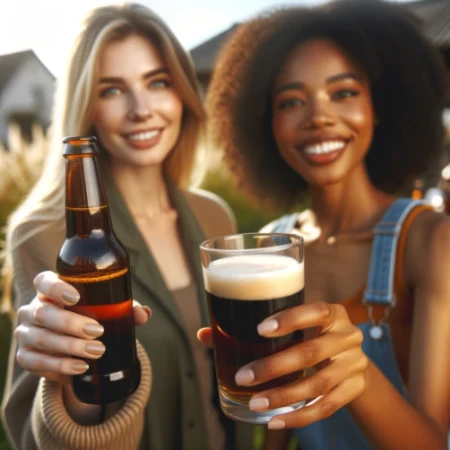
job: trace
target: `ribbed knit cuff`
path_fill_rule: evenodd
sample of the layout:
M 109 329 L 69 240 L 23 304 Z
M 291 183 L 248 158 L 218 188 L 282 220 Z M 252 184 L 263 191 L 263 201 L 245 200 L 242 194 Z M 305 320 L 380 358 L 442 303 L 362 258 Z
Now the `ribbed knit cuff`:
M 138 342 L 137 353 L 141 367 L 141 377 L 140 384 L 136 391 L 124 401 L 118 412 L 100 424 L 87 426 L 76 423 L 69 415 L 64 405 L 61 385 L 44 379 L 40 381 L 32 412 L 32 424 L 33 432 L 38 448 L 47 450 L 52 449 L 95 450 L 107 449 L 112 450 L 137 449 L 142 432 L 143 424 L 143 413 L 149 397 L 152 379 L 150 362 L 144 349 Z

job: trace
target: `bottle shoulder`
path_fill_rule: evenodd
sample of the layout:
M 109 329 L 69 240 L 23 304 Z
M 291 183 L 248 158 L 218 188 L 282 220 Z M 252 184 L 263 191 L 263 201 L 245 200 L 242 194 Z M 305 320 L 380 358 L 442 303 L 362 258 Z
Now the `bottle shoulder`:
M 87 236 L 81 236 L 75 235 L 65 240 L 60 250 L 57 260 L 57 273 L 70 272 L 72 275 L 74 270 L 80 273 L 103 272 L 109 272 L 126 268 L 129 266 L 129 259 L 127 251 L 114 234 L 110 233 L 106 234 L 100 230 L 95 230 Z

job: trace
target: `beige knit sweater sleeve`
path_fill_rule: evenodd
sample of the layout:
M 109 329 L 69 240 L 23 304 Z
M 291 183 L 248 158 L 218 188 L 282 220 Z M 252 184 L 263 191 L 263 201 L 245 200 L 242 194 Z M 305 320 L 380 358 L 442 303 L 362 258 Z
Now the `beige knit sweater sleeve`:
M 141 363 L 141 382 L 137 391 L 128 398 L 116 415 L 97 426 L 83 427 L 74 422 L 68 415 L 62 402 L 61 389 L 58 385 L 51 383 L 23 370 L 16 362 L 16 346 L 13 338 L 11 347 L 7 381 L 2 406 L 2 420 L 13 448 L 21 450 L 52 449 L 109 449 L 130 450 L 137 447 L 142 431 L 143 411 L 149 395 L 151 382 L 151 370 L 147 355 L 139 344 L 137 353 Z M 21 306 L 30 302 L 35 295 L 33 280 L 38 273 L 44 270 L 55 270 L 56 256 L 65 236 L 63 223 L 42 224 L 27 222 L 14 232 L 13 239 L 23 241 L 12 251 L 14 299 L 14 307 L 16 311 Z M 22 238 L 35 228 L 41 228 L 32 238 L 24 240 Z
M 71 419 L 64 405 L 61 385 L 42 379 L 40 380 L 38 390 L 33 405 L 31 422 L 34 438 L 38 449 L 46 450 L 50 449 L 79 450 L 133 450 L 138 448 L 143 428 L 143 415 L 150 391 L 151 383 L 151 366 L 145 351 L 142 346 L 138 343 L 138 355 L 141 365 L 141 379 L 140 384 L 136 392 L 126 399 L 120 410 L 100 424 L 87 426 L 78 424 Z

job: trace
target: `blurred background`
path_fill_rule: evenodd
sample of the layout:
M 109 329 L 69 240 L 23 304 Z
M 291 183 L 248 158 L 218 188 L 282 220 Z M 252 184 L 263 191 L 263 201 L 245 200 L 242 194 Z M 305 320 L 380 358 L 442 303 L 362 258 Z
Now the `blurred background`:
M 101 0 L 80 0 L 68 3 L 55 0 L 18 0 L 12 1 L 4 0 L 0 7 L 2 22 L 0 29 L 0 252 L 3 248 L 5 226 L 10 213 L 19 204 L 38 178 L 48 150 L 47 134 L 51 123 L 52 99 L 58 77 L 64 67 L 69 46 L 83 17 L 90 8 L 114 2 Z M 155 10 L 169 25 L 192 56 L 203 93 L 207 91 L 218 51 L 235 30 L 240 22 L 268 7 L 287 3 L 274 0 L 230 0 L 218 2 L 207 0 L 189 0 L 189 8 L 184 0 L 167 0 L 163 3 L 152 0 L 139 0 Z M 220 149 L 210 149 L 213 154 L 212 163 L 201 186 L 218 194 L 227 201 L 237 216 L 239 231 L 254 231 L 286 211 L 269 211 L 260 209 L 235 187 L 221 159 Z M 448 68 L 450 69 L 450 0 L 418 0 L 414 1 L 399 1 L 418 16 L 422 22 L 425 33 L 441 52 Z M 442 118 L 449 131 L 444 159 L 416 185 L 423 191 L 438 185 L 442 169 L 450 162 L 450 100 Z M 9 312 L 0 310 L 0 399 L 2 394 L 11 330 Z M 0 450 L 10 449 L 0 424 Z M 325 2 L 318 0 L 304 0 L 290 3 L 311 5 Z M 4 287 L 0 275 L 0 298 Z M 297 205 L 301 209 L 306 205 Z M 2 257 L 0 253 L 0 270 Z

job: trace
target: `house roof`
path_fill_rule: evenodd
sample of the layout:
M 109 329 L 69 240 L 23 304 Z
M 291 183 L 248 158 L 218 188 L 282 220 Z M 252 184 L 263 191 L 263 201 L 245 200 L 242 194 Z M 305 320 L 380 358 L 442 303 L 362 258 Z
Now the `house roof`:
M 3 55 L 0 55 L 0 93 L 6 86 L 9 80 L 16 72 L 23 63 L 31 57 L 37 59 L 46 69 L 46 66 L 42 63 L 33 50 L 27 50 Z M 49 70 L 49 74 L 53 77 L 53 75 Z
M 214 66 L 215 60 L 221 47 L 240 24 L 236 23 L 229 28 L 214 36 L 210 39 L 195 47 L 190 52 L 194 62 L 197 74 L 206 73 L 211 72 Z
M 409 2 L 404 4 L 423 21 L 424 32 L 431 41 L 443 49 L 447 49 L 450 48 L 450 2 L 447 0 L 421 0 L 414 2 Z
M 420 0 L 401 3 L 411 11 L 423 22 L 424 32 L 431 41 L 443 49 L 450 49 L 450 0 Z M 226 30 L 214 36 L 191 50 L 191 54 L 198 75 L 211 73 L 214 67 L 216 58 L 221 47 L 236 29 L 240 23 L 236 23 Z

